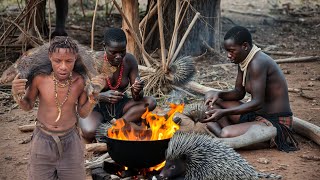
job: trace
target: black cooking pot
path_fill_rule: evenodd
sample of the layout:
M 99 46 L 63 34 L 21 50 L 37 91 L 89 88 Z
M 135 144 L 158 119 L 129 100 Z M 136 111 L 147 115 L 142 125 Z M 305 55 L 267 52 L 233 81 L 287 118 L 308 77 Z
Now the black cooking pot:
M 152 167 L 161 163 L 165 160 L 165 152 L 168 147 L 168 142 L 169 144 L 170 139 L 159 140 L 149 141 L 133 141 L 113 139 L 108 137 L 106 137 L 102 140 L 105 141 L 107 145 L 109 154 L 114 161 L 119 164 L 125 166 L 129 168 L 136 168 L 136 169 Z

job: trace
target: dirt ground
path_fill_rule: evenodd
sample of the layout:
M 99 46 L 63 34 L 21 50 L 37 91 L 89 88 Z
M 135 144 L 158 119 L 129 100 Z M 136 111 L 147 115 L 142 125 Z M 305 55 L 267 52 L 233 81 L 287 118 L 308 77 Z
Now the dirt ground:
M 229 10 L 236 10 L 260 14 L 275 15 L 269 13 L 273 3 L 279 1 L 271 1 L 257 0 L 253 2 L 240 0 L 227 0 L 222 2 L 222 37 L 229 28 L 236 24 L 248 27 L 252 33 L 254 42 L 259 45 L 262 45 L 270 50 L 291 52 L 295 55 L 285 56 L 270 55 L 274 58 L 278 59 L 291 57 L 312 56 L 320 54 L 320 19 L 319 21 L 320 10 L 318 5 L 318 11 L 314 15 L 294 17 L 294 22 L 276 20 L 267 16 L 242 14 L 232 12 Z M 29 154 L 29 143 L 23 145 L 23 141 L 30 138 L 31 133 L 23 133 L 18 130 L 18 126 L 28 124 L 34 123 L 36 112 L 36 108 L 29 112 L 24 112 L 11 103 L 9 91 L 0 89 L 1 97 L 7 97 L 0 100 L 0 180 L 19 180 L 26 179 L 27 165 Z M 320 178 L 320 160 L 307 160 L 301 156 L 306 155 L 320 157 L 320 146 L 310 140 L 295 134 L 299 142 L 300 150 L 295 152 L 287 153 L 272 149 L 250 150 L 238 150 L 238 152 L 254 166 L 259 171 L 276 173 L 282 175 L 284 179 L 293 180 L 315 180 Z M 294 115 L 300 118 L 320 126 L 320 61 L 315 62 L 293 63 L 284 63 L 279 65 L 285 74 L 289 88 L 298 88 L 303 90 L 305 96 L 292 92 L 289 93 L 291 106 Z M 205 85 L 217 88 L 232 88 L 236 74 L 236 70 L 235 66 L 231 66 L 212 68 L 212 61 L 217 59 L 221 62 L 227 63 L 224 52 L 220 56 L 209 52 L 197 60 L 196 65 L 198 72 L 195 79 L 199 82 Z M 68 29 L 69 34 L 81 42 L 89 42 L 89 32 L 80 32 L 76 30 Z M 109 19 L 106 20 L 107 25 L 114 24 L 119 27 L 119 19 Z M 77 21 L 70 10 L 70 20 L 69 25 Z M 293 8 L 299 8 L 302 4 L 294 4 Z M 289 17 L 287 14 L 280 17 Z

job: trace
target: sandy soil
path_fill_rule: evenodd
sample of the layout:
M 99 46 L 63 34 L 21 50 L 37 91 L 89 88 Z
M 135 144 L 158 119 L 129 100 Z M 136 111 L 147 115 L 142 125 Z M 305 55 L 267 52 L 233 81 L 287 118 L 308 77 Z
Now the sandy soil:
M 299 21 L 294 23 L 286 22 L 278 22 L 263 16 L 257 16 L 243 15 L 229 12 L 230 9 L 234 9 L 267 14 L 271 4 L 261 0 L 250 3 L 247 2 L 243 3 L 239 0 L 228 1 L 222 1 L 223 31 L 222 37 L 226 30 L 233 26 L 230 20 L 236 24 L 242 25 L 250 28 L 252 32 L 254 41 L 259 44 L 270 46 L 275 45 L 274 50 L 294 52 L 296 57 L 303 56 L 319 55 L 320 51 L 320 38 L 318 32 L 320 32 L 320 21 L 313 17 L 302 17 L 306 21 Z M 29 112 L 23 112 L 14 105 L 10 99 L 1 98 L 0 106 L 0 180 L 18 180 L 26 179 L 27 165 L 29 154 L 29 144 L 20 144 L 24 140 L 29 138 L 32 133 L 23 133 L 18 130 L 18 126 L 33 123 L 35 119 L 36 109 Z M 320 146 L 305 138 L 295 134 L 300 144 L 300 150 L 298 151 L 289 153 L 281 152 L 275 149 L 250 150 L 239 150 L 238 152 L 251 163 L 260 171 L 271 172 L 280 174 L 286 179 L 298 180 L 302 179 L 309 180 L 315 180 L 320 178 L 320 161 L 312 160 L 301 158 L 302 155 L 308 155 L 320 157 Z M 289 93 L 290 97 L 291 107 L 295 116 L 320 126 L 320 62 L 295 63 L 288 63 L 279 65 L 285 73 L 289 88 L 301 88 L 310 99 L 303 97 L 296 93 Z M 233 86 L 235 75 L 235 66 L 224 68 L 215 68 L 216 74 L 199 80 L 202 84 L 218 87 L 217 84 L 225 88 Z M 213 72 L 212 68 L 210 67 L 217 56 L 209 53 L 197 61 L 198 77 Z M 73 30 L 70 34 L 76 38 L 81 38 L 83 42 L 88 42 L 89 34 Z M 287 58 L 283 56 L 278 56 L 270 55 L 276 59 Z M 2 94 L 11 92 L 3 91 Z M 221 60 L 226 58 L 217 57 Z

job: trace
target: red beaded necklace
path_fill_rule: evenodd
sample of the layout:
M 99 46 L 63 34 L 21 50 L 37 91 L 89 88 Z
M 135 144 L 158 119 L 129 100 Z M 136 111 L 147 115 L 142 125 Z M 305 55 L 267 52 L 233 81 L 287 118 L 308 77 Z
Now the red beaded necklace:
M 112 86 L 110 81 L 109 77 L 106 77 L 106 81 L 108 86 L 111 90 L 117 90 L 119 87 L 121 83 L 123 74 L 124 65 L 123 61 L 121 64 L 120 71 L 117 81 L 116 86 Z M 104 55 L 104 60 L 107 61 L 108 61 L 106 53 Z

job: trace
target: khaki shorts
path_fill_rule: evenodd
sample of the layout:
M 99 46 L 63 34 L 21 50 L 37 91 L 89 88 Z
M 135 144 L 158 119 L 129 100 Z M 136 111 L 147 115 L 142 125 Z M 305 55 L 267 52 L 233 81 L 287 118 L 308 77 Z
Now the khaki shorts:
M 76 128 L 64 135 L 59 137 L 62 147 L 62 152 L 60 156 L 58 148 L 56 141 L 53 138 L 53 137 L 45 133 L 38 127 L 34 130 L 32 142 L 30 150 L 30 158 L 28 168 L 28 180 L 57 180 L 55 179 L 63 180 L 85 180 L 84 155 L 84 146 L 79 135 Z

